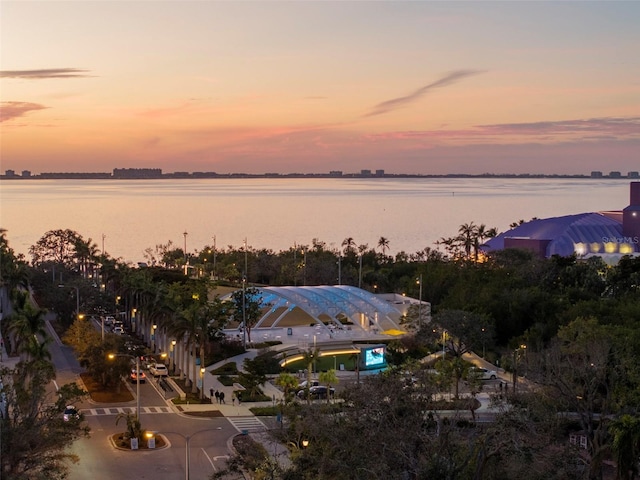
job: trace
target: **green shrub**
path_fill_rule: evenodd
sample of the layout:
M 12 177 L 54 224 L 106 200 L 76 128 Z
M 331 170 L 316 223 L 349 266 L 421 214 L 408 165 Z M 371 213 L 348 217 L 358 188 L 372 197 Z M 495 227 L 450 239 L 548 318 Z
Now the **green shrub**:
M 247 390 L 237 390 L 233 392 L 241 402 L 259 402 L 272 401 L 272 398 L 265 395 L 261 393 L 259 394 L 255 393 L 253 397 L 250 396 L 250 392 Z
M 226 375 L 220 375 L 217 380 L 225 386 L 232 386 L 235 384 L 234 383 L 238 382 L 238 377 Z
M 277 416 L 280 412 L 280 406 L 276 405 L 277 406 L 261 407 L 253 407 L 249 410 L 256 416 Z
M 237 364 L 234 362 L 229 362 L 216 369 L 212 370 L 211 373 L 215 375 L 235 375 L 238 373 Z

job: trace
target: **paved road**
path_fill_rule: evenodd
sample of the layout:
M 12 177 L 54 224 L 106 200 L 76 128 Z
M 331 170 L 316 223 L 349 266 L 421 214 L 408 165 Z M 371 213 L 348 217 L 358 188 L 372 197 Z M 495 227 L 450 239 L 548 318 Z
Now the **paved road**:
M 228 454 L 227 440 L 238 433 L 226 418 L 200 419 L 171 414 L 144 414 L 140 415 L 142 424 L 145 428 L 162 434 L 170 443 L 169 447 L 152 451 L 148 450 L 133 451 L 116 449 L 110 441 L 110 436 L 123 431 L 123 423 L 115 424 L 115 415 L 90 415 L 85 418 L 92 431 L 90 438 L 76 441 L 72 449 L 80 458 L 80 462 L 72 466 L 69 480 L 134 479 L 172 480 L 184 478 L 186 461 L 186 436 L 192 437 L 189 441 L 190 463 L 190 479 L 204 479 L 216 471 L 223 468 Z
M 90 437 L 77 440 L 70 449 L 80 458 L 79 463 L 71 465 L 69 480 L 151 479 L 156 480 L 172 480 L 185 478 L 187 437 L 189 438 L 190 466 L 191 479 L 204 479 L 216 471 L 223 468 L 229 453 L 228 441 L 242 430 L 242 417 L 235 418 L 233 423 L 224 417 L 208 418 L 197 418 L 180 413 L 165 401 L 162 394 L 151 381 L 140 385 L 141 401 L 141 422 L 143 429 L 157 432 L 165 437 L 170 445 L 165 449 L 133 451 L 117 449 L 110 440 L 111 435 L 124 431 L 126 425 L 123 418 L 116 424 L 117 415 L 128 411 L 135 412 L 136 404 L 135 400 L 126 404 L 108 405 L 95 403 L 88 399 L 77 405 L 85 415 L 85 420 L 91 429 Z M 79 375 L 82 371 L 71 349 L 63 345 L 51 330 L 54 341 L 49 347 L 57 372 L 56 380 L 49 389 L 53 399 L 56 388 L 66 383 L 79 381 Z

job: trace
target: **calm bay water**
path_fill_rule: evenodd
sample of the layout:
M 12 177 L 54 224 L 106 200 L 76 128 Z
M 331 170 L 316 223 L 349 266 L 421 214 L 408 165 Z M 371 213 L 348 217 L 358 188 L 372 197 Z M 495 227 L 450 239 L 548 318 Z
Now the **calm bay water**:
M 13 180 L 0 182 L 0 227 L 6 229 L 10 245 L 19 253 L 27 254 L 30 247 L 48 230 L 69 228 L 94 241 L 101 250 L 103 234 L 105 250 L 112 256 L 131 262 L 144 261 L 144 249 L 171 241 L 179 248 L 184 247 L 185 233 L 188 253 L 212 245 L 215 235 L 217 248 L 241 247 L 245 238 L 251 248 L 285 250 L 294 245 L 311 245 L 314 238 L 324 242 L 330 248 L 340 248 L 344 238 L 352 237 L 357 245 L 366 244 L 374 248 L 382 235 L 390 241 L 390 255 L 402 251 L 412 253 L 434 245 L 439 238 L 455 236 L 461 224 L 472 222 L 505 231 L 513 221 L 603 210 L 620 210 L 629 204 L 629 180 L 559 179 L 225 179 L 109 180 Z

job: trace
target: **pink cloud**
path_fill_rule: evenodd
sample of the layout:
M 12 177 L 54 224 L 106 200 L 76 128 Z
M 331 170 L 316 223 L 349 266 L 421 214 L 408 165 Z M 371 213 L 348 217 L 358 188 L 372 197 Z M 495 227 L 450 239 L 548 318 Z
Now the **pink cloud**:
M 0 122 L 10 121 L 10 120 L 21 117 L 32 111 L 34 111 L 49 108 L 39 104 L 27 102 L 14 102 L 2 102 L 0 105 Z

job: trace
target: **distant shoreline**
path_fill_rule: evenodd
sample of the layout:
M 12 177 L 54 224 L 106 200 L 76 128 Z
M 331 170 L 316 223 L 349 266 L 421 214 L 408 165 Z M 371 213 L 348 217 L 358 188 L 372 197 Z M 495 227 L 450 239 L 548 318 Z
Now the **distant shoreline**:
M 543 178 L 554 179 L 592 179 L 596 180 L 609 179 L 615 180 L 626 179 L 640 180 L 639 172 L 631 172 L 627 175 L 623 175 L 618 172 L 611 172 L 608 176 L 599 172 L 594 172 L 590 175 L 572 174 L 487 174 L 393 174 L 385 173 L 379 174 L 373 173 L 369 174 L 355 173 L 320 173 L 302 174 L 298 173 L 280 174 L 271 173 L 261 174 L 247 174 L 243 173 L 221 174 L 210 172 L 182 172 L 151 174 L 146 174 L 134 171 L 119 174 L 107 173 L 70 172 L 54 173 L 44 173 L 33 175 L 29 172 L 25 172 L 21 175 L 15 174 L 0 175 L 0 180 L 150 180 L 173 179 L 300 179 L 308 178 L 313 179 L 368 179 L 429 178 L 472 178 L 539 179 Z

